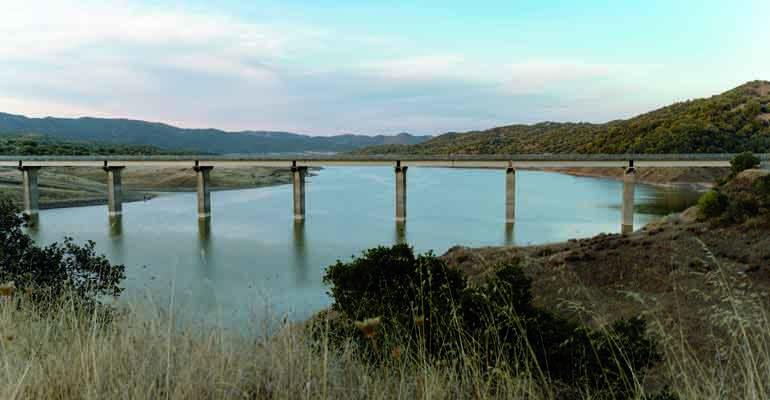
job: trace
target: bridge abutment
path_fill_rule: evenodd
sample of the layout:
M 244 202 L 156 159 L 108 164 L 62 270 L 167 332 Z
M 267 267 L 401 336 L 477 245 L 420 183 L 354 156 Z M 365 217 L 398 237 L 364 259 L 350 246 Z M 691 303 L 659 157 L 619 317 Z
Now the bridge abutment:
M 210 218 L 211 214 L 211 206 L 209 185 L 210 173 L 214 166 L 195 166 L 194 169 L 197 174 L 197 191 L 198 213 L 199 219 L 203 219 Z
M 18 168 L 22 174 L 22 190 L 24 213 L 28 214 L 31 217 L 36 218 L 39 212 L 39 199 L 38 174 L 41 167 L 33 166 L 23 166 Z
M 126 167 L 120 166 L 111 166 L 103 168 L 107 175 L 107 185 L 108 207 L 109 216 L 113 217 L 122 215 L 123 190 L 122 189 L 122 170 Z
M 631 233 L 634 229 L 634 207 L 635 185 L 635 171 L 634 167 L 630 167 L 625 170 L 623 184 L 623 198 L 621 210 L 622 219 L 621 228 L 621 233 Z
M 304 220 L 306 212 L 305 194 L 306 190 L 305 185 L 305 179 L 307 172 L 307 167 L 297 166 L 292 166 L 291 171 L 292 171 L 293 191 L 293 200 L 294 220 Z
M 506 220 L 505 220 L 507 224 L 513 224 L 515 221 L 515 194 L 516 176 L 516 172 L 515 168 L 510 167 L 506 169 L 506 186 L 505 193 L 506 191 L 505 206 Z
M 407 182 L 406 178 L 407 166 L 400 166 L 400 162 L 397 162 L 395 169 L 396 186 L 395 190 L 396 204 L 396 222 L 402 222 L 406 221 L 406 215 L 407 195 L 406 188 Z

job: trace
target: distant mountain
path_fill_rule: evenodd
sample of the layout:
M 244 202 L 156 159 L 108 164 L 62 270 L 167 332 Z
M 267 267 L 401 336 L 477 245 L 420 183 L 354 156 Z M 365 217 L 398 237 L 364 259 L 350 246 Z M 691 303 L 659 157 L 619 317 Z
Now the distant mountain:
M 516 154 L 563 153 L 714 153 L 751 151 L 759 153 L 770 152 L 770 81 L 753 81 L 721 94 L 707 98 L 681 102 L 626 120 L 613 121 L 602 124 L 545 122 L 532 125 L 512 125 L 485 130 L 462 133 L 447 133 L 418 144 L 378 146 L 355 151 L 364 154 Z
M 427 140 L 431 136 L 419 136 L 403 133 L 393 136 L 380 135 L 374 136 L 354 135 L 350 134 L 324 137 L 320 136 L 309 136 L 287 132 L 255 131 L 228 132 L 215 129 L 184 129 L 161 123 L 125 119 L 83 118 L 30 118 L 19 115 L 0 113 L 0 135 L 17 135 L 37 134 L 56 139 L 95 141 L 113 144 L 141 146 L 153 146 L 161 149 L 224 154 L 231 153 L 286 153 L 309 152 L 345 152 L 368 146 L 403 144 L 415 144 Z

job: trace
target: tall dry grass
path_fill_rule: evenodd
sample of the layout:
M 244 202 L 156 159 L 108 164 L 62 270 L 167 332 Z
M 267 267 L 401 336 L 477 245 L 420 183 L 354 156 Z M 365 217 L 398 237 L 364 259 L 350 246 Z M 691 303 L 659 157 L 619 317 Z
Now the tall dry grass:
M 466 399 L 554 399 L 566 392 L 555 386 L 543 387 L 539 384 L 543 371 L 534 369 L 527 373 L 515 375 L 503 364 L 482 368 L 466 359 L 430 364 L 415 346 L 380 348 L 382 362 L 375 365 L 362 363 L 353 344 L 338 349 L 331 349 L 325 335 L 329 327 L 323 319 L 314 321 L 314 325 L 284 324 L 278 332 L 268 338 L 256 338 L 224 329 L 176 326 L 169 314 L 157 307 L 154 318 L 130 306 L 126 316 L 103 328 L 92 315 L 78 315 L 68 306 L 55 313 L 40 313 L 22 297 L 0 303 L 0 398 L 7 399 Z M 658 331 L 665 360 L 658 372 L 672 378 L 675 390 L 684 399 L 770 399 L 770 330 L 756 328 L 767 325 L 754 317 L 754 326 L 740 328 L 736 335 L 717 350 L 713 361 L 695 358 L 686 338 L 690 333 L 665 329 L 662 321 L 652 321 L 652 328 Z M 320 340 L 310 341 L 307 328 L 319 334 Z M 638 382 L 643 392 L 646 382 Z

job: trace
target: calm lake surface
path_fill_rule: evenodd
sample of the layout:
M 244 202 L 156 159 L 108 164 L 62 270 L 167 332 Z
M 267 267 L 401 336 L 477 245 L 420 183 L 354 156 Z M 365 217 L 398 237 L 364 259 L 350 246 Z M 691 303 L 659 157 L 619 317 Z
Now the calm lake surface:
M 410 168 L 408 178 L 408 221 L 402 230 L 394 223 L 394 176 L 392 168 L 327 168 L 307 181 L 307 220 L 297 225 L 292 218 L 291 185 L 212 193 L 212 218 L 210 224 L 198 224 L 195 193 L 170 194 L 145 203 L 126 203 L 122 221 L 111 225 L 105 206 L 42 210 L 38 230 L 30 232 L 37 241 L 48 244 L 69 235 L 80 242 L 91 240 L 113 262 L 127 265 L 124 301 L 168 306 L 173 299 L 175 313 L 180 320 L 233 327 L 280 319 L 301 320 L 330 303 L 321 280 L 324 269 L 338 259 L 347 260 L 368 248 L 404 240 L 420 252 L 432 250 L 439 255 L 454 245 L 474 246 L 548 243 L 620 230 L 622 182 L 533 171 L 517 172 L 517 223 L 512 228 L 504 223 L 504 171 Z M 691 192 L 637 185 L 635 227 L 693 204 L 699 195 Z

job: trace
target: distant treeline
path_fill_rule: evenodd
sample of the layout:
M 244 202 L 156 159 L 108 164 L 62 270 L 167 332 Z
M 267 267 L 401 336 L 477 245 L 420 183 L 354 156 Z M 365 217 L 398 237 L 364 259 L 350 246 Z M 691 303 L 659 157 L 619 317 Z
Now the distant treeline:
M 770 151 L 770 81 L 753 81 L 717 96 L 681 102 L 626 120 L 618 120 L 602 124 L 545 122 L 533 125 L 514 125 L 464 133 L 448 133 L 419 144 L 380 146 L 363 149 L 358 153 L 371 154 L 490 154 L 589 153 L 740 153 L 746 151 L 765 153 Z
M 155 155 L 176 155 L 193 154 L 188 152 L 164 150 L 153 146 L 138 146 L 104 143 L 89 141 L 78 141 L 62 140 L 38 136 L 4 136 L 0 135 L 0 155 L 21 155 L 26 156 L 49 155 L 58 155 L 62 156 L 71 155 Z

